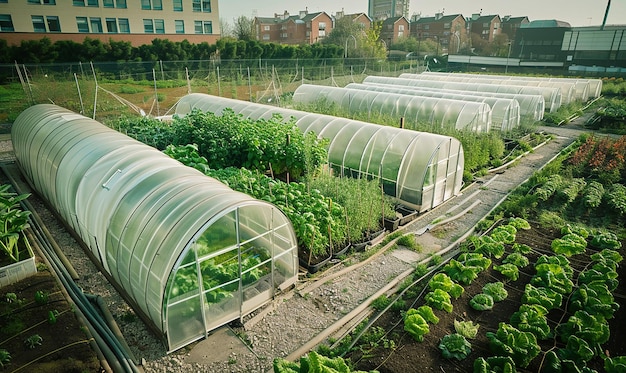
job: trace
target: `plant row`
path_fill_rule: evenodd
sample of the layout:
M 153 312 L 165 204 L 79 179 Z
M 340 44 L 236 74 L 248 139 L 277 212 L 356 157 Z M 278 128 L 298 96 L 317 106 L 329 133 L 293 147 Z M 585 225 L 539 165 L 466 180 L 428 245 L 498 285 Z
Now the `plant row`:
M 282 210 L 292 223 L 300 246 L 313 256 L 324 256 L 341 249 L 350 243 L 357 242 L 363 238 L 363 232 L 374 231 L 380 228 L 383 215 L 392 215 L 394 211 L 391 201 L 383 195 L 377 183 L 373 181 L 331 177 L 324 173 L 309 182 L 287 182 L 272 178 L 257 171 L 252 171 L 245 168 L 236 168 L 212 169 L 205 158 L 199 155 L 195 145 L 175 146 L 167 146 L 165 153 L 186 165 L 197 169 L 209 176 L 221 181 L 233 189 L 274 204 Z

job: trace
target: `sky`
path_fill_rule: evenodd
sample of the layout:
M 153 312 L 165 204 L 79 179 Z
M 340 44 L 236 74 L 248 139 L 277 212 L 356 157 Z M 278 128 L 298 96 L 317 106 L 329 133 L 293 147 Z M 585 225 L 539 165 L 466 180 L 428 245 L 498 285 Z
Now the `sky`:
M 433 16 L 441 11 L 445 14 L 461 14 L 466 17 L 482 11 L 482 15 L 494 15 L 528 16 L 530 21 L 537 20 L 555 19 L 567 22 L 574 26 L 586 26 L 601 25 L 604 17 L 608 0 L 506 0 L 429 0 L 411 0 L 410 4 L 409 15 L 420 14 L 424 17 Z M 218 5 L 221 19 L 232 25 L 234 19 L 242 15 L 249 17 L 259 16 L 264 17 L 273 17 L 276 12 L 282 14 L 286 9 L 291 15 L 297 15 L 299 11 L 307 9 L 311 12 L 325 11 L 332 15 L 343 9 L 347 14 L 356 13 L 367 13 L 368 7 L 368 0 L 219 0 Z M 612 0 L 607 24 L 626 24 L 626 0 Z

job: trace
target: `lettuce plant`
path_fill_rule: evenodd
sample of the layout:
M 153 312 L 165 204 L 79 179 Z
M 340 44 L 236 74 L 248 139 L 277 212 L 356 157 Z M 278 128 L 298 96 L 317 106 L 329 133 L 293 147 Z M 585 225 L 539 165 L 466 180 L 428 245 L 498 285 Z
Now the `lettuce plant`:
M 495 373 L 499 372 L 508 373 L 512 373 L 516 372 L 515 367 L 515 363 L 510 356 L 492 356 L 486 358 L 480 357 L 475 360 L 473 366 L 473 373 Z
M 533 333 L 537 338 L 539 340 L 547 339 L 551 334 L 551 330 L 547 322 L 547 318 L 548 310 L 543 306 L 536 304 L 522 304 L 517 312 L 512 315 L 510 319 L 511 324 L 521 331 Z
M 494 266 L 493 269 L 499 272 L 510 280 L 515 281 L 519 279 L 519 269 L 516 265 L 509 263 L 505 263 L 503 264 Z
M 428 323 L 417 311 L 416 312 L 406 313 L 404 319 L 404 330 L 408 332 L 416 341 L 421 342 L 423 341 L 424 335 L 430 332 Z
M 531 284 L 526 284 L 524 293 L 522 296 L 522 302 L 528 304 L 535 304 L 543 306 L 545 309 L 549 310 L 557 308 L 561 306 L 563 300 L 563 296 L 559 293 L 549 288 L 545 287 L 536 287 Z
M 522 254 L 518 252 L 514 252 L 510 254 L 503 260 L 503 263 L 509 263 L 514 265 L 519 268 L 523 268 L 529 265 L 529 261 L 527 257 Z
M 507 298 L 508 294 L 507 290 L 504 288 L 504 284 L 501 282 L 493 282 L 483 285 L 482 292 L 489 295 L 493 298 L 494 302 L 498 302 L 502 301 Z
M 454 322 L 454 326 L 456 333 L 460 334 L 466 338 L 473 339 L 476 337 L 479 328 L 479 324 L 475 324 L 471 321 L 459 321 L 455 319 Z
M 442 355 L 446 358 L 450 359 L 463 360 L 471 353 L 471 344 L 464 336 L 455 333 L 444 336 L 441 340 L 438 348 L 442 351 Z
M 449 293 L 453 298 L 457 299 L 463 294 L 464 290 L 463 286 L 456 284 L 446 273 L 440 272 L 433 276 L 429 282 L 429 286 L 430 290 L 440 289 Z
M 501 322 L 496 333 L 491 332 L 487 332 L 486 335 L 490 342 L 490 348 L 493 353 L 504 356 L 510 356 L 517 366 L 524 368 L 528 366 L 531 361 L 538 355 L 541 350 L 534 335 L 529 332 L 522 332 L 511 325 Z
M 470 299 L 469 303 L 472 308 L 476 310 L 481 311 L 491 310 L 494 306 L 494 302 L 493 298 L 489 295 L 484 293 L 479 293 Z
M 440 289 L 435 290 L 430 292 L 426 294 L 425 299 L 428 305 L 440 310 L 444 310 L 449 313 L 451 313 L 453 309 L 453 306 L 450 299 L 450 295 L 446 292 Z

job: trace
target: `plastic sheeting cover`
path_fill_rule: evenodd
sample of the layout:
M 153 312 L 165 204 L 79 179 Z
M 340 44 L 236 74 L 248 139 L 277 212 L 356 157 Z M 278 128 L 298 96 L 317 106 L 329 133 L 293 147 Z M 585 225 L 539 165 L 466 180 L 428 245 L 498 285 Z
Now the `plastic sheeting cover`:
M 425 122 L 441 128 L 449 128 L 479 132 L 488 132 L 491 124 L 491 106 L 482 102 L 471 102 L 445 98 L 419 96 L 388 92 L 365 91 L 356 89 L 304 84 L 295 89 L 293 97 L 294 102 L 303 103 L 313 103 L 321 99 L 325 99 L 335 103 L 350 113 L 368 113 L 368 115 L 377 114 L 408 118 L 416 122 Z
M 338 172 L 352 175 L 358 177 L 381 178 L 385 193 L 396 198 L 402 203 L 419 211 L 427 210 L 460 193 L 464 163 L 463 149 L 459 141 L 452 137 L 379 125 L 348 119 L 294 110 L 201 94 L 192 94 L 182 97 L 176 107 L 176 115 L 183 115 L 194 110 L 201 110 L 219 115 L 225 110 L 230 109 L 239 114 L 253 119 L 268 118 L 278 113 L 286 120 L 294 117 L 296 126 L 305 133 L 311 131 L 319 136 L 330 140 L 328 157 L 330 165 Z
M 54 105 L 40 104 L 24 110 L 13 123 L 11 135 L 18 164 L 32 187 L 52 205 L 59 215 L 80 237 L 93 257 L 113 281 L 119 285 L 139 313 L 161 332 L 170 351 L 206 336 L 207 332 L 227 322 L 237 319 L 272 298 L 276 289 L 295 283 L 298 271 L 296 238 L 290 223 L 284 214 L 273 205 L 234 191 L 223 184 L 145 145 L 90 119 Z M 238 269 L 225 284 L 208 273 L 214 263 L 228 259 Z M 217 288 L 229 296 L 217 301 L 210 297 Z M 247 273 L 252 271 L 259 276 L 258 281 L 244 282 Z M 243 262 L 249 255 L 259 259 L 253 262 Z M 223 311 L 218 316 L 214 313 L 217 308 Z
M 442 98 L 462 101 L 479 102 L 486 103 L 491 107 L 492 119 L 490 130 L 495 130 L 503 132 L 507 132 L 520 125 L 520 104 L 516 99 L 469 95 L 458 92 L 454 93 L 431 90 L 421 90 L 417 88 L 407 87 L 401 87 L 389 85 L 381 85 L 350 83 L 344 88 L 369 91 L 384 92 L 407 95 L 426 97 Z
M 372 76 L 367 76 L 362 82 L 366 84 L 389 84 L 411 86 L 449 89 L 462 91 L 485 92 L 516 94 L 543 95 L 545 102 L 545 110 L 551 112 L 555 112 L 562 104 L 561 92 L 558 88 L 544 87 L 535 87 L 499 84 L 458 82 L 452 81 L 409 78 L 399 78 Z

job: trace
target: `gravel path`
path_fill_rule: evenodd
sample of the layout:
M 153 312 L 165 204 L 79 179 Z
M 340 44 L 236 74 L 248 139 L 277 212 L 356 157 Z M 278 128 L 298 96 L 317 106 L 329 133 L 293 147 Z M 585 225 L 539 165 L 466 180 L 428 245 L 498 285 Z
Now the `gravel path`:
M 500 172 L 486 175 L 465 189 L 462 195 L 454 198 L 434 210 L 423 214 L 417 219 L 402 228 L 406 233 L 415 233 L 419 243 L 424 250 L 422 254 L 400 249 L 389 250 L 370 259 L 365 265 L 341 275 L 335 275 L 351 265 L 357 267 L 355 257 L 344 263 L 337 263 L 329 270 L 312 278 L 303 275 L 294 289 L 281 295 L 271 303 L 245 318 L 243 325 L 219 329 L 205 339 L 170 354 L 132 310 L 105 277 L 88 258 L 82 248 L 36 197 L 31 201 L 81 278 L 77 281 L 86 293 L 97 294 L 104 298 L 134 354 L 141 362 L 144 372 L 265 372 L 271 369 L 272 360 L 276 357 L 291 358 L 305 352 L 299 349 L 330 326 L 344 324 L 349 313 L 386 286 L 391 287 L 391 280 L 413 268 L 416 262 L 450 245 L 461 237 L 486 215 L 512 190 L 548 162 L 575 139 L 581 131 L 574 123 L 564 128 L 542 128 L 545 132 L 556 134 L 555 138 Z M 0 137 L 0 160 L 10 160 L 12 156 L 10 141 Z M 436 221 L 446 222 L 432 225 Z

